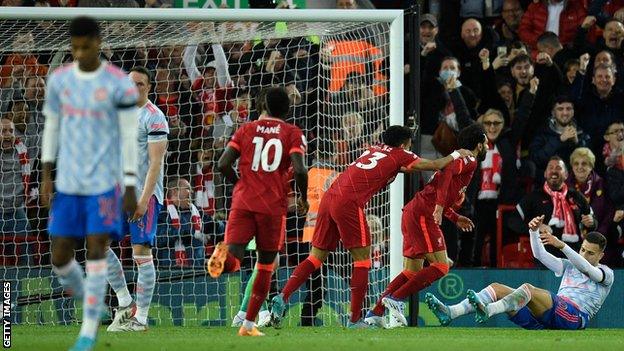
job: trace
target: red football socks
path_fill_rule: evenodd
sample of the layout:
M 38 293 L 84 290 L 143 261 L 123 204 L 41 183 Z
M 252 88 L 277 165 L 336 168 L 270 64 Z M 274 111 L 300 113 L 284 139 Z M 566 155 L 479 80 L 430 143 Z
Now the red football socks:
M 273 271 L 273 264 L 260 264 L 256 264 L 257 272 L 255 280 L 253 284 L 252 293 L 249 302 L 246 315 L 246 320 L 251 321 L 255 321 L 257 315 L 263 302 L 264 302 L 268 294 L 270 287 L 271 279 Z
M 284 301 L 287 302 L 292 293 L 298 289 L 310 276 L 312 273 L 321 267 L 322 263 L 319 259 L 314 256 L 310 255 L 305 260 L 298 265 L 289 279 L 286 284 L 282 291 Z
M 378 316 L 383 316 L 385 308 L 382 303 L 381 300 L 385 297 L 393 293 L 402 286 L 412 277 L 417 273 L 415 272 L 404 270 L 392 280 L 389 284 L 386 289 L 380 297 L 375 306 L 372 310 L 373 313 Z
M 354 323 L 361 319 L 362 305 L 364 299 L 368 288 L 368 275 L 371 265 L 370 258 L 365 260 L 354 262 L 350 285 L 351 291 L 351 322 Z
M 410 295 L 419 291 L 429 286 L 434 282 L 448 273 L 449 267 L 448 265 L 440 263 L 432 263 L 431 265 L 419 271 L 406 283 L 400 288 L 390 295 L 396 299 L 402 300 L 406 298 Z

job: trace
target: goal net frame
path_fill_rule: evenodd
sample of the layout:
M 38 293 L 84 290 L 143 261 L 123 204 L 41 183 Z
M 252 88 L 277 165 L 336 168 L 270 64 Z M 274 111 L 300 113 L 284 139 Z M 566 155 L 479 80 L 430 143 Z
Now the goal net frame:
M 403 98 L 404 68 L 404 14 L 402 10 L 339 10 L 307 9 L 303 10 L 271 9 L 136 9 L 114 8 L 18 8 L 4 7 L 0 13 L 0 20 L 67 21 L 79 16 L 90 16 L 99 21 L 116 21 L 199 22 L 272 22 L 301 23 L 324 22 L 336 23 L 345 22 L 360 22 L 372 24 L 388 24 L 389 32 L 387 45 L 389 61 L 389 94 L 388 98 L 389 108 L 389 125 L 404 125 Z M 399 174 L 389 188 L 389 246 L 390 280 L 401 272 L 403 263 L 402 250 L 401 215 L 404 202 L 404 174 Z M 27 296 L 35 301 L 41 296 Z M 62 41 L 69 42 L 68 38 L 62 37 Z M 2 267 L 6 276 L 7 267 Z M 322 32 L 316 34 L 322 36 Z

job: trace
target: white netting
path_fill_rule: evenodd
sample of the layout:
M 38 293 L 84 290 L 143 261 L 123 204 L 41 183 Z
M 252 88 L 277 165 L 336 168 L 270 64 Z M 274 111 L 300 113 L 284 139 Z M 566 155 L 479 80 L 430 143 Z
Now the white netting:
M 104 50 L 107 59 L 127 70 L 135 66 L 146 66 L 155 75 L 150 98 L 167 116 L 171 130 L 167 155 L 165 183 L 167 196 L 182 194 L 172 186 L 182 177 L 192 189 L 192 200 L 203 212 L 203 236 L 192 235 L 189 211 L 180 208 L 181 229 L 172 226 L 165 210 L 161 215 L 154 254 L 157 266 L 157 285 L 150 313 L 151 321 L 162 325 L 202 324 L 227 325 L 238 310 L 252 265 L 251 255 L 244 261 L 241 273 L 227 274 L 216 280 L 207 277 L 203 266 L 215 243 L 222 240 L 232 189 L 213 168 L 228 138 L 239 125 L 257 117 L 253 98 L 262 87 L 285 84 L 295 102 L 289 121 L 300 126 L 309 139 L 310 202 L 320 201 L 312 189 L 326 189 L 335 176 L 359 155 L 365 146 L 378 140 L 380 131 L 388 125 L 388 25 L 355 22 L 333 23 L 240 23 L 136 22 L 102 21 Z M 0 23 L 0 54 L 2 58 L 0 81 L 0 110 L 3 116 L 2 171 L 0 188 L 2 221 L 1 268 L 3 279 L 17 281 L 16 323 L 71 323 L 79 314 L 62 291 L 50 268 L 49 241 L 46 229 L 48 211 L 39 206 L 37 197 L 40 139 L 44 118 L 41 112 L 47 73 L 72 58 L 68 50 L 67 21 L 39 21 L 7 20 Z M 351 259 L 342 249 L 331 256 L 322 272 L 292 297 L 288 324 L 312 324 L 315 316 L 326 324 L 345 323 L 349 310 Z M 374 245 L 373 264 L 369 287 L 369 305 L 383 290 L 389 277 L 389 194 L 385 191 L 374 197 L 367 209 Z M 307 256 L 315 210 L 306 219 L 289 212 L 287 240 L 270 296 L 282 287 L 296 265 Z M 129 242 L 127 238 L 114 248 L 122 260 L 131 292 L 136 281 Z M 76 258 L 84 263 L 85 249 L 79 249 Z M 227 60 L 227 68 L 220 63 L 221 47 Z M 15 134 L 22 143 L 12 143 L 11 133 Z M 117 301 L 110 296 L 106 301 L 114 307 Z

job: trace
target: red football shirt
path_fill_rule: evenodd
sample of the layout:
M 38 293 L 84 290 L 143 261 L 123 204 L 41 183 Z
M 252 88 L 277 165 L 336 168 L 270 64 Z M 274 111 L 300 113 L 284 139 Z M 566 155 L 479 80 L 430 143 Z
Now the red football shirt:
M 405 206 L 404 211 L 408 211 L 422 213 L 432 216 L 436 204 L 445 207 L 445 214 L 452 220 L 456 215 L 453 210 L 453 207 L 459 207 L 463 201 L 465 192 L 477 166 L 477 162 L 475 158 L 471 157 L 469 158 L 462 158 L 455 160 L 449 164 L 443 169 L 435 172 L 423 190 L 417 193 L 413 199 Z
M 392 147 L 382 144 L 371 147 L 367 150 L 356 160 L 334 181 L 327 193 L 355 200 L 361 208 L 372 198 L 374 194 L 392 182 L 402 167 L 408 167 L 413 163 L 421 160 L 416 154 L 399 147 Z
M 245 124 L 236 131 L 228 145 L 239 151 L 240 155 L 238 170 L 240 178 L 234 189 L 233 196 L 232 209 L 241 209 L 271 215 L 282 215 L 286 214 L 288 188 L 287 183 L 287 173 L 291 163 L 289 154 L 296 153 L 305 154 L 306 142 L 301 130 L 296 126 L 275 118 L 266 117 Z

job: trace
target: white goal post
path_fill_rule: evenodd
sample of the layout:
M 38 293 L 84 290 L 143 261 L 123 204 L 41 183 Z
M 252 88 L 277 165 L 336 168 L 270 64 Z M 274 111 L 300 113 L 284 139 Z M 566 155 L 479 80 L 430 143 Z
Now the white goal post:
M 221 34 L 219 41 L 253 41 L 313 36 L 320 37 L 320 47 L 330 38 L 342 35 L 348 38 L 351 32 L 369 26 L 379 25 L 385 28 L 375 35 L 382 39 L 380 44 L 387 66 L 387 90 L 386 105 L 380 110 L 388 112 L 383 118 L 385 125 L 404 125 L 404 61 L 404 15 L 402 10 L 333 10 L 311 9 L 292 10 L 244 9 L 141 9 L 109 8 L 75 8 L 3 7 L 0 13 L 0 57 L 23 50 L 51 52 L 70 49 L 66 23 L 77 16 L 90 16 L 101 22 L 112 23 L 117 22 L 127 24 L 116 29 L 103 29 L 103 40 L 113 49 L 143 45 L 149 48 L 175 44 L 190 45 L 215 42 L 214 38 L 196 33 L 184 33 L 186 26 L 190 22 L 219 24 L 256 22 L 261 25 L 253 27 L 253 31 L 234 31 Z M 383 231 L 388 231 L 389 257 L 386 261 L 390 268 L 384 279 L 392 279 L 402 271 L 402 255 L 401 210 L 404 204 L 404 176 L 400 173 L 391 185 L 381 201 L 386 201 L 375 206 L 384 207 Z M 15 46 L 15 35 L 27 31 L 33 32 L 42 28 L 53 28 L 48 32 L 38 32 L 34 37 L 34 45 L 26 49 Z M 4 279 L 11 278 L 11 268 L 0 266 Z M 285 23 L 287 31 L 274 30 L 276 23 Z M 313 104 L 320 105 L 328 103 L 320 97 Z M 47 22 L 61 25 L 43 26 Z M 28 267 L 31 271 L 34 267 L 29 263 Z M 23 320 L 29 323 L 36 322 Z

